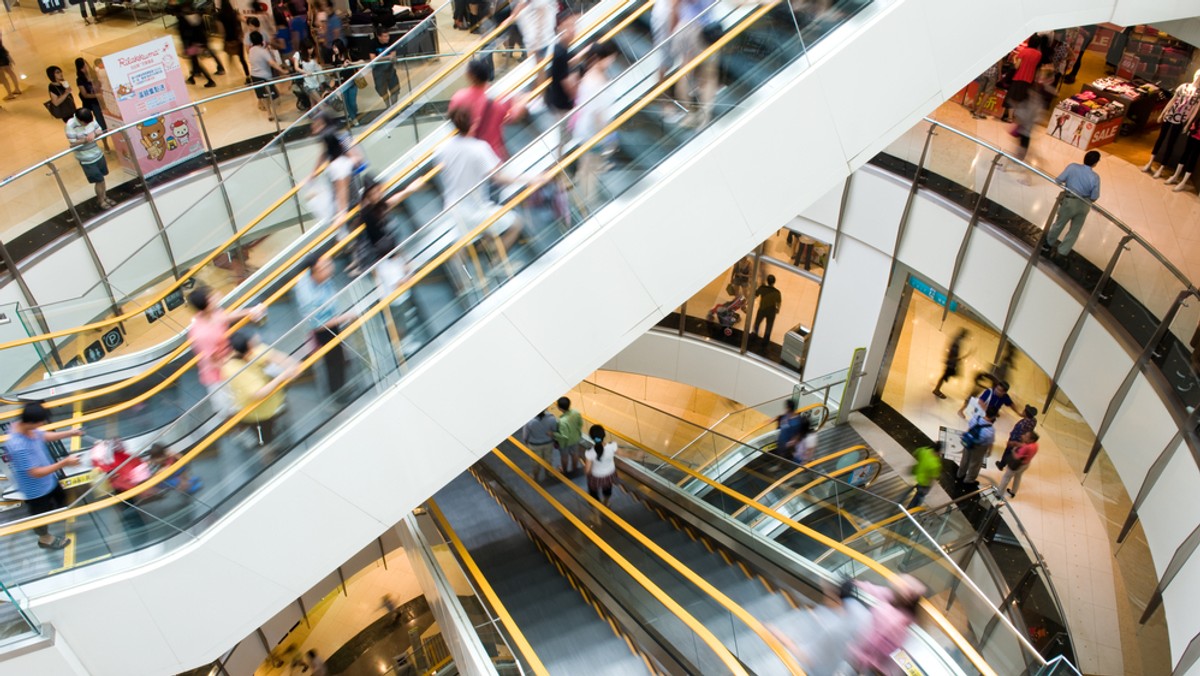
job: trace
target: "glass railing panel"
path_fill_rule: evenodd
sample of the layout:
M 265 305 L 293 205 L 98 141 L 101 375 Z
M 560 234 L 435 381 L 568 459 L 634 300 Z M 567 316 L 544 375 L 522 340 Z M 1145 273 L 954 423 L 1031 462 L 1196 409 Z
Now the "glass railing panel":
M 1102 303 L 1128 332 L 1138 347 L 1144 348 L 1152 338 L 1160 323 L 1183 288 L 1182 284 L 1162 266 L 1154 255 L 1140 241 L 1132 240 L 1125 247 L 1112 274 L 1112 282 L 1102 292 Z
M 0 582 L 0 647 L 27 637 L 41 633 L 41 624 L 29 607 L 29 600 L 20 588 Z M 7 576 L 8 572 L 4 567 L 0 565 L 0 572 Z

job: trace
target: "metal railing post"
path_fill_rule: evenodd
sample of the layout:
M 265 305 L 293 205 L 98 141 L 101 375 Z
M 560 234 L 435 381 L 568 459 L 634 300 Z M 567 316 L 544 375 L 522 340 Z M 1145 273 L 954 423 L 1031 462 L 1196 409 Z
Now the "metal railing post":
M 840 201 L 840 205 L 835 224 L 834 239 L 830 251 L 829 260 L 832 261 L 836 259 L 836 255 L 840 247 L 843 225 L 853 177 L 853 172 L 846 177 L 844 182 Z M 892 257 L 895 258 L 895 251 Z
M 1046 233 L 1053 222 L 1061 205 L 1065 193 L 1060 193 L 1053 204 L 1045 224 L 1038 237 L 1027 259 L 1026 264 L 1009 303 L 1005 319 L 1000 332 L 998 347 L 993 363 L 994 367 L 1000 364 L 1005 349 L 1009 343 L 1008 332 L 1031 273 L 1039 258 L 1042 246 L 1046 239 Z
M 179 268 L 176 260 L 162 219 L 144 173 L 142 170 L 135 154 L 132 158 L 132 163 L 142 187 L 149 207 L 172 268 L 173 274 L 176 280 L 181 276 Z M 125 129 L 119 131 L 130 149 L 135 148 Z
M 75 227 L 87 250 L 100 279 L 102 285 L 110 301 L 110 306 L 115 316 L 121 316 L 121 311 L 109 282 L 106 271 L 100 259 L 74 203 L 71 199 L 59 172 L 51 160 L 47 164 L 66 203 Z
M 990 164 L 982 189 L 977 198 L 957 253 L 947 289 L 946 301 L 943 307 L 942 322 L 946 322 L 954 297 L 954 291 L 973 233 L 979 222 L 982 209 L 997 167 L 1004 158 L 1003 154 L 997 153 Z
M 1095 435 L 1095 439 L 1083 470 L 1084 475 L 1089 472 L 1101 448 L 1103 439 L 1121 407 L 1136 377 L 1149 361 L 1168 330 L 1179 309 L 1187 298 L 1194 294 L 1190 289 L 1180 292 L 1160 323 L 1154 334 L 1144 348 L 1113 396 Z
M 1047 397 L 1042 409 L 1043 415 L 1047 412 L 1058 389 L 1058 383 L 1065 368 L 1066 362 L 1073 350 L 1087 318 L 1097 305 L 1102 294 L 1102 290 L 1111 278 L 1122 252 L 1126 250 L 1128 244 L 1134 237 L 1128 234 L 1120 240 L 1096 285 L 1080 313 L 1064 344 L 1050 381 Z
M 927 133 L 910 190 L 897 228 L 896 237 L 892 253 L 893 263 L 889 271 L 887 286 L 891 287 L 896 267 L 895 263 L 905 233 L 912 208 L 919 190 L 921 176 L 933 136 L 937 127 L 931 123 Z M 840 214 L 838 228 L 841 229 Z

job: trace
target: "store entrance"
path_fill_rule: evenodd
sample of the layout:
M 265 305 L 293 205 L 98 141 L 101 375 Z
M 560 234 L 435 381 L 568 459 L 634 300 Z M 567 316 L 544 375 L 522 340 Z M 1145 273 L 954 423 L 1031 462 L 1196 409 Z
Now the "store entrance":
M 1040 411 L 1049 391 L 1050 377 L 1016 345 L 998 360 L 1018 411 L 1030 403 L 1037 408 L 1038 453 L 1025 474 L 1012 506 L 1046 560 L 1061 596 L 1072 599 L 1066 612 L 1076 646 L 1112 646 L 1108 651 L 1080 649 L 1081 668 L 1088 673 L 1168 673 L 1171 667 L 1161 658 L 1169 653 L 1165 626 L 1158 623 L 1137 625 L 1138 611 L 1155 592 L 1154 566 L 1141 526 L 1118 548 L 1113 544 L 1132 503 L 1106 453 L 1102 451 L 1092 472 L 1083 476 L 1082 469 L 1095 438 L 1090 427 L 1063 392 L 1055 395 L 1047 412 Z M 943 427 L 962 432 L 967 422 L 957 414 L 963 403 L 995 378 L 999 331 L 956 301 L 943 323 L 945 296 L 928 282 L 911 277 L 902 292 L 896 323 L 885 354 L 875 398 L 931 439 L 937 439 Z M 996 442 L 979 478 L 982 487 L 998 483 L 1003 474 L 995 464 L 1020 414 L 1004 407 L 995 426 Z M 945 400 L 933 395 L 933 389 L 945 372 L 947 349 L 952 339 L 962 331 L 967 331 L 956 376 L 941 385 Z M 1115 646 L 1113 636 L 1122 637 Z

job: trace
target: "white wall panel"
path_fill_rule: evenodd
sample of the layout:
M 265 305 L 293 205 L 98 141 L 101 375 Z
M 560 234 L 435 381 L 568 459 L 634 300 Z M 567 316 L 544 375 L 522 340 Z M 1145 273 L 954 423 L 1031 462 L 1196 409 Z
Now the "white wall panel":
M 900 188 L 900 183 L 894 177 L 873 171 L 859 171 L 855 175 L 842 223 L 842 234 L 865 243 L 890 256 L 895 244 L 895 235 L 907 197 L 907 190 Z
M 1178 655 L 1200 631 L 1200 612 L 1196 612 L 1200 604 L 1200 557 L 1194 557 L 1183 566 L 1170 585 L 1163 593 L 1163 606 L 1167 620 L 1168 634 L 1173 653 Z M 1183 673 L 1195 676 L 1200 670 L 1194 665 L 1191 670 Z
M 1147 471 L 1164 447 L 1174 436 L 1177 426 L 1168 409 L 1168 405 L 1157 393 L 1146 378 L 1140 374 L 1135 380 L 1122 406 L 1105 436 L 1103 444 L 1130 496 L 1136 496 L 1141 488 Z
M 246 162 L 233 174 L 225 174 L 226 184 L 238 227 L 242 227 L 264 212 L 291 187 L 282 155 L 273 152 Z M 295 209 L 285 206 L 277 210 L 278 218 L 295 216 Z M 276 222 L 277 218 L 271 218 L 268 223 Z M 295 171 L 302 171 L 294 167 Z
M 977 312 L 989 318 L 994 326 L 1001 327 L 1027 259 L 999 238 L 983 236 L 982 230 L 977 229 L 968 246 L 954 291 L 955 296 L 968 304 Z
M 1133 364 L 1133 359 L 1109 333 L 1093 318 L 1088 317 L 1059 381 L 1061 387 L 1093 430 L 1098 428 L 1115 392 Z M 1055 366 L 1051 365 L 1042 369 L 1052 373 Z
M 1200 513 L 1190 506 L 1195 504 L 1194 497 L 1200 484 L 1200 471 L 1187 449 L 1183 447 L 1172 456 L 1159 480 L 1138 511 L 1140 521 L 1144 529 L 1157 573 L 1161 576 L 1179 546 L 1200 521 Z M 1172 643 L 1173 650 L 1179 650 L 1183 647 Z
M 1026 290 L 1019 302 L 1010 330 L 1011 339 L 1032 359 L 1048 373 L 1052 374 L 1062 351 L 1063 346 L 1082 308 L 1078 300 L 1051 278 L 1042 274 L 1032 274 L 1026 285 Z
M 832 232 L 836 230 L 841 203 L 844 181 L 843 177 L 843 181 L 839 182 L 827 191 L 809 206 L 800 211 L 801 217 L 827 228 Z M 858 180 L 857 175 L 853 180 Z
M 169 273 L 169 263 L 150 209 L 148 204 L 142 203 L 131 208 L 125 207 L 112 211 L 106 220 L 88 229 L 89 236 L 105 270 L 111 273 L 137 249 L 148 243 L 156 250 L 161 258 L 160 265 L 157 270 L 151 269 L 143 270 L 140 274 L 152 274 L 157 272 L 159 276 Z
M 898 258 L 906 265 L 920 272 L 921 277 L 944 288 L 948 286 L 952 274 L 954 259 L 966 228 L 966 222 L 960 209 L 924 193 L 915 198 L 906 230 L 905 236 L 901 243 Z M 908 192 L 899 186 L 886 186 L 890 192 Z M 863 199 L 871 199 L 870 195 L 864 195 Z
M 195 259 L 204 256 L 233 235 L 229 211 L 215 176 L 211 174 L 200 179 L 187 181 L 172 192 L 171 198 L 158 205 L 164 223 L 169 223 L 166 230 L 176 259 L 182 266 Z
M 871 350 L 884 350 L 887 344 L 871 345 L 887 290 L 891 257 L 855 239 L 844 238 L 836 259 L 829 263 L 822 286 L 821 297 L 813 327 L 805 370 L 811 376 L 818 376 L 848 367 L 854 348 L 867 346 Z

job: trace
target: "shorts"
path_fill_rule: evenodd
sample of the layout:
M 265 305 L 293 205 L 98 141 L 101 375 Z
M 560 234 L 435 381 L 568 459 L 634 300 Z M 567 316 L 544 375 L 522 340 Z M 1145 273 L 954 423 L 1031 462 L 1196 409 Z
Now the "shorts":
M 80 164 L 88 183 L 93 184 L 104 183 L 105 177 L 109 174 L 106 159 L 101 156 L 97 161 L 85 164 Z
M 255 91 L 256 97 L 261 100 L 269 98 L 276 99 L 279 95 L 274 85 L 266 84 L 263 86 L 256 86 Z M 250 79 L 252 85 L 261 85 L 269 82 L 268 80 L 251 76 Z

